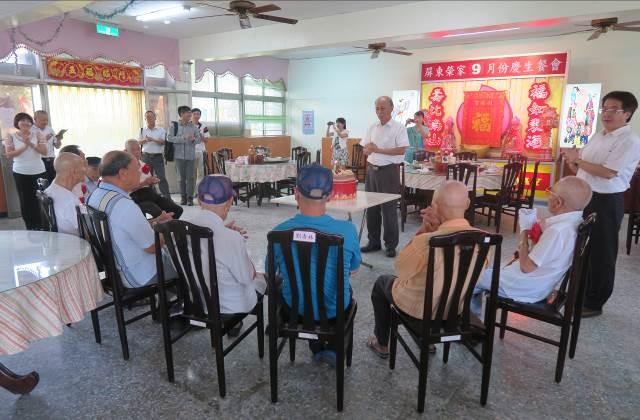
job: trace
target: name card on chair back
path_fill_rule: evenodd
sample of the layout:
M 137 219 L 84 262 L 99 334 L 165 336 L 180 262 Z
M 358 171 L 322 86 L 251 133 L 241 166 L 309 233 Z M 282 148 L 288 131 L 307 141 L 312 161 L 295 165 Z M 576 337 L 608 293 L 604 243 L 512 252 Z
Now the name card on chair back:
M 314 232 L 302 231 L 294 231 L 293 236 L 293 240 L 298 242 L 302 242 L 315 243 L 316 241 L 316 233 Z

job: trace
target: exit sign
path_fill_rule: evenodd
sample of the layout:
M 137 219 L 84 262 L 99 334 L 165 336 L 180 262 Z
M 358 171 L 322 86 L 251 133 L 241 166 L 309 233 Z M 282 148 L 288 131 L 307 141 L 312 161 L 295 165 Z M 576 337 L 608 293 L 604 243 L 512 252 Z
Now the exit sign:
M 96 26 L 96 33 L 106 35 L 110 36 L 117 37 L 119 36 L 119 28 L 114 26 L 110 26 L 105 24 L 97 23 Z

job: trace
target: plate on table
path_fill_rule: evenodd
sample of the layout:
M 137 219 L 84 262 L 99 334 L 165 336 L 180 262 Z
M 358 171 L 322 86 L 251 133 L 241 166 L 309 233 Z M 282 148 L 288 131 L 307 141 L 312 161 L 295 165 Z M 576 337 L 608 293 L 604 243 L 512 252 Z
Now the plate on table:
M 285 163 L 289 162 L 289 158 L 287 157 L 264 157 L 264 163 Z

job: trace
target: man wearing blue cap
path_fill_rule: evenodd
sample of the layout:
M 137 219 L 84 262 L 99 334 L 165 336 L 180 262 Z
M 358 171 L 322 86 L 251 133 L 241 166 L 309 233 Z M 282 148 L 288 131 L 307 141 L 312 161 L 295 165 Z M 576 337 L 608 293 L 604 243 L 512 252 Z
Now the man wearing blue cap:
M 263 276 L 257 274 L 247 250 L 243 236 L 244 231 L 230 223 L 225 224 L 234 196 L 234 192 L 231 179 L 223 175 L 210 175 L 203 178 L 198 187 L 198 196 L 199 208 L 185 220 L 191 223 L 209 228 L 213 231 L 213 238 L 218 286 L 220 310 L 221 314 L 247 313 L 252 311 L 257 302 L 257 292 L 263 295 L 267 286 Z M 206 241 L 202 239 L 201 250 L 201 255 L 203 267 L 207 267 L 209 263 Z M 203 270 L 207 284 L 209 271 Z
M 335 219 L 326 213 L 326 204 L 331 196 L 333 180 L 331 171 L 317 164 L 313 164 L 302 167 L 297 175 L 295 197 L 299 207 L 299 213 L 292 218 L 276 226 L 273 230 L 286 230 L 294 228 L 303 228 L 314 229 L 325 233 L 339 235 L 344 238 L 343 252 L 344 270 L 344 310 L 348 307 L 351 301 L 351 289 L 348 276 L 359 268 L 361 261 L 358 236 L 355 226 L 351 222 Z M 336 288 L 335 267 L 337 256 L 334 250 L 330 250 L 326 268 L 324 298 L 327 314 L 330 319 L 336 317 Z M 336 355 L 334 350 L 319 341 L 309 341 L 310 348 L 313 353 L 313 362 L 318 363 L 324 362 L 332 366 L 336 365 Z M 275 256 L 276 272 L 281 276 L 285 277 L 287 272 L 281 251 L 276 247 Z M 282 295 L 286 304 L 291 305 L 291 292 L 287 281 L 282 281 Z M 312 299 L 316 320 L 319 320 L 316 298 L 315 294 Z M 311 276 L 314 277 L 316 263 L 312 254 L 311 267 Z M 302 316 L 304 309 L 304 302 L 301 302 L 299 310 Z M 303 288 L 298 278 L 299 290 Z M 297 266 L 297 259 L 293 262 Z M 300 271 L 298 266 L 295 271 Z

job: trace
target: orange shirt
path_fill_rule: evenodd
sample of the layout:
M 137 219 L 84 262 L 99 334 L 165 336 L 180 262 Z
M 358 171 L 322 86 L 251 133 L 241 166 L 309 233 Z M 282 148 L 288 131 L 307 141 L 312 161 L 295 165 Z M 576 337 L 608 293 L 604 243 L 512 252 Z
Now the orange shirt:
M 414 318 L 421 319 L 423 315 L 429 245 L 431 237 L 449 234 L 465 230 L 477 230 L 469 225 L 466 219 L 461 218 L 449 220 L 441 224 L 438 230 L 433 232 L 417 235 L 412 240 L 399 254 L 395 262 L 395 272 L 397 277 L 393 284 L 392 293 L 394 304 L 401 310 Z M 444 261 L 441 249 L 435 255 L 433 302 L 432 314 L 434 315 L 443 289 Z M 454 263 L 454 274 L 458 269 L 458 257 Z M 472 273 L 470 269 L 466 280 L 468 284 Z M 475 255 L 470 264 L 474 266 L 478 248 Z M 460 309 L 461 312 L 464 303 L 461 302 Z M 449 310 L 447 305 L 445 312 Z

